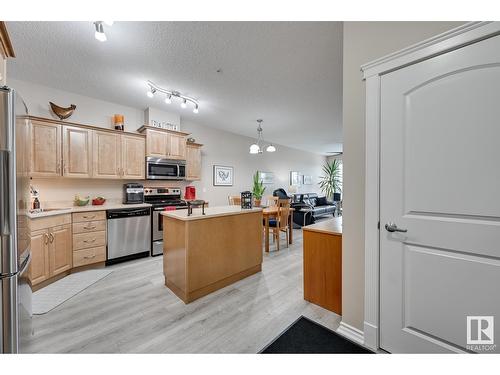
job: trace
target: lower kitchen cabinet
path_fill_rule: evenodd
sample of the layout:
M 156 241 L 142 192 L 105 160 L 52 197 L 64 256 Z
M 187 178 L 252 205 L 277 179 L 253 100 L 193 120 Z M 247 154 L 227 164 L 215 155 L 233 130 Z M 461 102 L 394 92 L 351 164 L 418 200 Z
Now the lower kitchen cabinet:
M 29 273 L 32 285 L 36 285 L 53 277 L 70 270 L 72 267 L 72 234 L 70 221 L 71 219 L 70 215 L 60 215 L 60 216 L 35 219 L 31 226 L 31 242 L 32 260 Z
M 31 261 L 29 274 L 32 285 L 40 284 L 39 283 L 48 279 L 50 274 L 49 267 L 49 247 L 48 243 L 49 239 L 48 234 L 46 229 L 42 230 L 31 232 L 31 249 L 32 261 Z

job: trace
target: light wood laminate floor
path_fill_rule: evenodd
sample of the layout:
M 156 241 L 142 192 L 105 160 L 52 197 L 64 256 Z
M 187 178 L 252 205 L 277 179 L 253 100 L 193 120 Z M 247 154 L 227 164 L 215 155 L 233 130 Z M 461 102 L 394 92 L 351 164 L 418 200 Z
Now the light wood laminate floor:
M 303 300 L 302 230 L 294 230 L 294 244 L 287 248 L 283 237 L 281 250 L 277 252 L 273 243 L 270 253 L 264 253 L 263 271 L 186 305 L 164 286 L 164 279 L 162 271 L 162 257 L 147 258 L 112 266 L 113 273 L 45 315 L 33 316 L 34 335 L 26 351 L 40 353 L 257 353 L 300 316 L 304 315 L 331 329 L 336 329 L 341 321 L 338 315 Z

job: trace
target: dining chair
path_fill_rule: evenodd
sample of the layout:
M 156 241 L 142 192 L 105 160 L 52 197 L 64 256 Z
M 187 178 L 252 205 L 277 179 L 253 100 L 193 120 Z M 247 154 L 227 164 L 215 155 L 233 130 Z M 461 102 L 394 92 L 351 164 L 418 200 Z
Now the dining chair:
M 236 205 L 240 206 L 241 204 L 241 197 L 239 196 L 228 196 L 229 205 Z
M 275 220 L 269 220 L 269 226 L 273 231 L 273 240 L 276 240 L 277 244 L 277 250 L 280 251 L 280 233 L 283 232 L 286 234 L 286 240 L 287 248 L 289 245 L 289 237 L 288 233 L 289 227 L 290 203 L 290 199 L 278 199 L 277 202 L 278 212 Z
M 266 204 L 268 207 L 272 207 L 277 206 L 277 201 L 278 203 L 279 198 L 275 196 L 267 196 L 266 199 Z

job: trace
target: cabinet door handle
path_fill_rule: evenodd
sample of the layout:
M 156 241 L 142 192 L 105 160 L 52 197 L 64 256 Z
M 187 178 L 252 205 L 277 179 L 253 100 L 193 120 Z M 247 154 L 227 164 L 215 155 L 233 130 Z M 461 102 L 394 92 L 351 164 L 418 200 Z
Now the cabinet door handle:
M 84 256 L 84 259 L 92 259 L 96 257 L 95 253 L 94 255 L 90 256 Z
M 54 239 L 53 233 L 51 233 L 49 234 L 50 238 L 50 242 L 53 243 Z
M 96 226 L 85 226 L 82 228 L 89 230 L 96 229 Z
M 96 238 L 95 238 L 91 240 L 85 240 L 82 242 L 87 243 L 92 243 L 96 241 Z
M 95 218 L 95 215 L 89 216 L 83 215 L 85 216 L 81 216 L 86 219 L 91 219 Z
M 44 243 L 47 244 L 48 244 L 49 240 L 49 236 L 45 233 L 44 234 Z

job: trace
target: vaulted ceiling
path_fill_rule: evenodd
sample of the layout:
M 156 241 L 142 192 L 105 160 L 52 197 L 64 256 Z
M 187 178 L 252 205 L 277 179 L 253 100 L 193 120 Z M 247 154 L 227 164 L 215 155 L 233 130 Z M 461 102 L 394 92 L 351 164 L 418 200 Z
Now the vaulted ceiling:
M 151 106 L 181 114 L 182 119 L 248 136 L 256 136 L 256 118 L 263 118 L 264 138 L 268 141 L 318 153 L 342 150 L 342 24 L 338 22 L 115 22 L 113 26 L 105 28 L 108 40 L 102 44 L 94 38 L 94 25 L 90 22 L 8 22 L 7 26 L 16 52 L 16 58 L 9 63 L 9 76 L 19 79 L 138 108 Z M 145 95 L 147 79 L 163 87 L 180 91 L 200 100 L 200 113 L 195 114 L 176 105 L 166 105 L 159 96 L 151 99 Z

